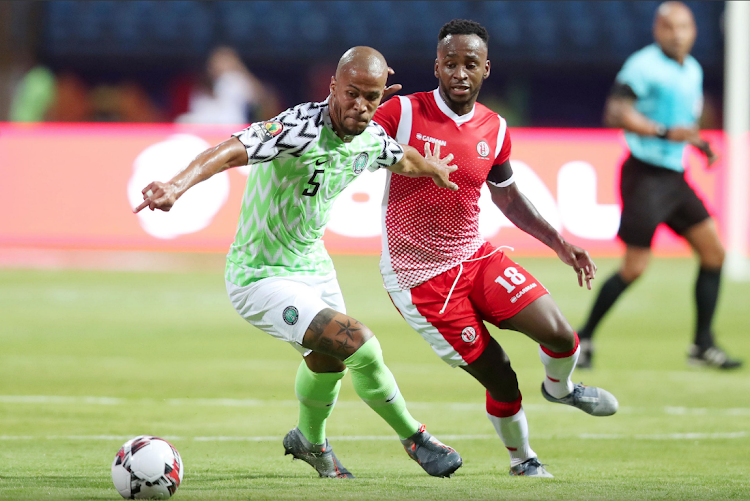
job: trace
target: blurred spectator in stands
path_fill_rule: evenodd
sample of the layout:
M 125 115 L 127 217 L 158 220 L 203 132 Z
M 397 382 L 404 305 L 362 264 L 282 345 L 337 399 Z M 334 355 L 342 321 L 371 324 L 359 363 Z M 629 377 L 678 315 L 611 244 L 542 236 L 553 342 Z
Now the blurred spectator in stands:
M 87 85 L 77 76 L 70 72 L 63 72 L 57 76 L 56 97 L 47 115 L 47 121 L 64 122 L 86 122 L 92 120 L 93 112 L 93 107 L 92 102 Z
M 272 117 L 280 111 L 275 94 L 247 69 L 235 50 L 229 47 L 219 47 L 210 54 L 206 67 L 207 75 L 210 81 L 209 88 L 195 88 L 190 96 L 188 112 L 177 117 L 175 121 L 180 123 L 235 124 L 244 124 Z
M 100 122 L 130 122 L 143 123 L 164 122 L 164 115 L 155 105 L 141 85 L 135 82 L 129 81 L 116 85 L 98 85 L 91 92 L 91 98 L 93 105 L 93 120 Z
M 54 73 L 43 65 L 36 65 L 26 73 L 16 87 L 12 98 L 9 119 L 14 122 L 40 122 L 46 120 L 50 109 L 55 101 L 56 93 L 56 82 Z
M 331 75 L 334 75 L 336 71 L 336 64 L 332 64 L 328 62 L 319 62 L 312 65 L 308 72 L 308 78 L 306 86 L 308 93 L 305 99 L 309 101 L 319 102 L 326 100 L 330 93 L 330 89 Z M 390 77 L 392 83 L 398 80 Z

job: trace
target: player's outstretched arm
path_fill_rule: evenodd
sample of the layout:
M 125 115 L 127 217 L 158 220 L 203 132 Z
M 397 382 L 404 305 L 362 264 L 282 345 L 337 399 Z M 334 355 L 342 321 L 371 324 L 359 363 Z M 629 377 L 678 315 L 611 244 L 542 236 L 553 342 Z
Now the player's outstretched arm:
M 504 187 L 498 187 L 488 183 L 493 202 L 516 226 L 545 244 L 555 251 L 560 259 L 565 263 L 574 268 L 578 277 L 579 286 L 583 286 L 584 279 L 589 290 L 591 289 L 591 282 L 595 277 L 597 268 L 587 251 L 569 243 L 542 217 L 533 205 L 518 189 L 516 182 Z
M 458 186 L 449 180 L 450 173 L 456 171 L 458 167 L 454 165 L 449 165 L 453 158 L 453 154 L 449 154 L 444 158 L 440 159 L 440 145 L 436 144 L 433 153 L 430 149 L 430 143 L 425 143 L 425 156 L 420 155 L 416 149 L 407 145 L 401 145 L 404 150 L 404 154 L 401 160 L 387 168 L 392 172 L 409 177 L 431 177 L 437 186 L 450 189 L 454 191 L 458 190 Z
M 177 200 L 181 196 L 191 187 L 227 169 L 247 164 L 247 150 L 237 137 L 232 137 L 226 141 L 201 153 L 183 170 L 166 183 L 155 181 L 146 186 L 142 191 L 145 200 L 134 210 L 135 214 L 148 206 L 152 210 L 159 209 L 163 211 L 169 211 Z
M 706 155 L 709 166 L 719 158 L 712 150 L 708 141 L 701 139 L 698 128 L 678 127 L 667 128 L 662 124 L 655 123 L 634 108 L 635 99 L 631 96 L 613 95 L 608 98 L 605 105 L 604 124 L 609 127 L 618 128 L 644 136 L 653 136 L 677 142 L 687 142 L 698 149 Z

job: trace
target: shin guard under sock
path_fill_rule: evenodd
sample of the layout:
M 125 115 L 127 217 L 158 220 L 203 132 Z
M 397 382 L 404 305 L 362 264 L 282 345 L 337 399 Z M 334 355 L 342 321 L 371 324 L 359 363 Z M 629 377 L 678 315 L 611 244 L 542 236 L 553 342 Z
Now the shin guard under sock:
M 542 346 L 539 347 L 539 352 L 540 358 L 545 367 L 546 376 L 543 384 L 547 392 L 552 396 L 556 398 L 561 398 L 573 392 L 574 386 L 570 378 L 575 367 L 580 352 L 578 335 L 576 333 L 575 338 L 575 346 L 573 350 L 565 353 L 555 353 Z
M 528 425 L 524 411 L 521 405 L 522 398 L 520 392 L 517 400 L 509 403 L 495 401 L 487 391 L 486 400 L 487 415 L 510 455 L 511 467 L 537 456 L 530 446 Z
M 325 431 L 326 421 L 333 410 L 341 385 L 341 380 L 348 370 L 336 373 L 316 373 L 311 371 L 303 359 L 298 369 L 295 384 L 295 392 L 300 403 L 298 428 L 305 438 L 313 444 L 325 444 Z
M 377 339 L 373 337 L 367 341 L 352 355 L 344 361 L 351 372 L 354 389 L 361 399 L 385 420 L 394 430 L 402 440 L 408 438 L 418 431 L 420 424 L 410 414 L 406 408 L 405 401 L 391 372 L 385 364 L 383 360 L 381 347 Z
M 696 328 L 694 342 L 702 351 L 714 345 L 714 341 L 711 327 L 719 293 L 721 273 L 721 269 L 709 269 L 701 268 L 696 281 L 695 289 L 696 311 Z

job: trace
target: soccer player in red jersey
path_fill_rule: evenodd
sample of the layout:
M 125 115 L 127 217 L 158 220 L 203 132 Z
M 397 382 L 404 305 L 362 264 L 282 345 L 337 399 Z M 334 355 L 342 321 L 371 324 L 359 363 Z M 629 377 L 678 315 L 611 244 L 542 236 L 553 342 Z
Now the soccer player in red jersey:
M 452 192 L 437 189 L 427 180 L 388 174 L 383 204 L 383 247 L 380 267 L 386 289 L 400 313 L 446 363 L 466 370 L 486 388 L 486 413 L 510 454 L 511 475 L 551 477 L 529 445 L 527 421 L 523 410 L 516 375 L 505 352 L 484 326 L 485 320 L 503 329 L 519 331 L 540 344 L 539 353 L 547 373 L 541 391 L 548 401 L 571 405 L 597 417 L 615 414 L 619 404 L 613 395 L 602 389 L 572 383 L 570 377 L 579 354 L 578 337 L 543 285 L 502 251 L 481 238 L 478 225 L 480 188 L 487 182 L 493 201 L 515 225 L 552 248 L 563 262 L 575 268 L 580 286 L 593 280 L 597 268 L 586 251 L 567 242 L 546 222 L 516 186 L 510 162 L 511 142 L 505 119 L 476 102 L 483 80 L 490 75 L 486 29 L 474 21 L 452 20 L 439 31 L 435 74 L 439 82 L 437 90 L 392 98 L 378 109 L 374 118 L 395 140 L 422 150 L 440 146 L 443 153 L 452 153 L 458 170 L 450 176 L 460 189 Z

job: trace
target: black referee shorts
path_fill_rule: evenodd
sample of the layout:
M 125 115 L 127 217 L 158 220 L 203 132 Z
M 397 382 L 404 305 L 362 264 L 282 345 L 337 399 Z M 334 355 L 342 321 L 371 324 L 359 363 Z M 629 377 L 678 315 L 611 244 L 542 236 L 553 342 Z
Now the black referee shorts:
M 679 235 L 683 235 L 686 230 L 710 217 L 703 202 L 685 180 L 684 173 L 648 164 L 630 155 L 623 164 L 622 169 L 620 189 L 623 206 L 621 220 L 618 235 L 625 244 L 639 247 L 650 248 L 653 236 L 659 224 L 664 223 Z

